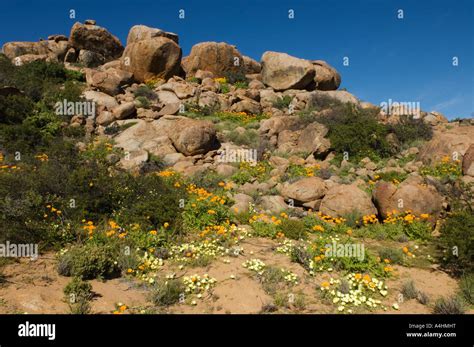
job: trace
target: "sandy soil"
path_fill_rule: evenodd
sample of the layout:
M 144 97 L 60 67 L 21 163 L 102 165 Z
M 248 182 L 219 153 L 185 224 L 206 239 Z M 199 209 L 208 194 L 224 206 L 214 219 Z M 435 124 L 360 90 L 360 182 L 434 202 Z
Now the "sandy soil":
M 333 313 L 335 308 L 322 300 L 318 289 L 321 282 L 329 277 L 329 274 L 322 274 L 311 278 L 300 265 L 290 261 L 289 257 L 275 252 L 276 242 L 268 239 L 252 238 L 241 241 L 244 253 L 235 258 L 230 256 L 219 258 L 206 267 L 185 267 L 182 271 L 176 266 L 167 264 L 160 270 L 164 276 L 173 272 L 179 277 L 187 275 L 207 273 L 217 279 L 217 284 L 210 294 L 197 301 L 197 306 L 176 304 L 160 312 L 179 313 L 248 313 L 253 314 L 262 312 L 262 307 L 273 303 L 273 298 L 264 291 L 260 282 L 250 271 L 241 266 L 246 259 L 259 258 L 269 265 L 287 268 L 299 276 L 299 284 L 291 288 L 291 292 L 305 297 L 305 306 L 298 309 L 290 305 L 277 311 L 291 313 Z M 57 274 L 54 254 L 46 254 L 34 261 L 23 259 L 5 266 L 3 271 L 7 281 L 0 289 L 0 313 L 69 313 L 69 308 L 64 300 L 63 289 L 70 279 Z M 402 285 L 410 279 L 414 281 L 416 288 L 429 296 L 432 304 L 438 297 L 454 294 L 458 289 L 457 281 L 434 266 L 428 269 L 410 268 L 395 265 L 396 276 L 388 280 L 389 294 L 383 303 L 389 307 L 388 311 L 380 310 L 376 313 L 431 313 L 431 306 L 423 305 L 414 299 L 399 302 L 399 296 Z M 123 278 L 104 281 L 90 280 L 95 296 L 91 303 L 93 313 L 112 313 L 116 303 L 121 302 L 138 312 L 142 309 L 150 307 L 146 291 L 136 282 Z M 390 308 L 395 301 L 399 303 L 400 309 L 396 311 Z

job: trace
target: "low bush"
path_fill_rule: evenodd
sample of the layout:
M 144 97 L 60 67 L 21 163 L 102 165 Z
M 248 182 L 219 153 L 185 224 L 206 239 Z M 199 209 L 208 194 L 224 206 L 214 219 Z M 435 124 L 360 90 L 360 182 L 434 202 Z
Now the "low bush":
M 441 227 L 441 234 L 439 240 L 439 244 L 443 251 L 443 256 L 441 260 L 444 266 L 448 268 L 458 275 L 465 273 L 470 273 L 474 272 L 474 215 L 468 212 L 458 212 L 449 217 Z
M 118 251 L 109 245 L 97 245 L 92 243 L 88 243 L 81 246 L 74 246 L 61 255 L 58 262 L 58 274 L 65 276 L 71 276 L 78 277 L 82 279 L 109 278 L 118 275 L 118 267 L 117 265 Z
M 336 113 L 335 112 L 321 118 L 320 120 L 329 130 L 327 135 L 331 142 L 332 146 L 339 156 L 342 156 L 344 152 L 348 152 L 350 160 L 360 160 L 361 158 L 368 157 L 374 160 L 387 157 L 392 153 L 391 147 L 386 138 L 388 131 L 387 127 L 377 121 L 375 111 L 360 109 L 352 105 L 348 104 L 343 107 L 341 111 Z
M 279 97 L 273 102 L 273 107 L 274 107 L 281 110 L 288 108 L 290 104 L 293 99 L 292 97 L 288 95 L 283 95 L 285 96 Z
M 470 306 L 474 305 L 474 274 L 470 273 L 463 276 L 460 281 L 459 285 L 460 291 L 460 295 Z
M 462 314 L 466 311 L 465 310 L 462 300 L 458 297 L 456 296 L 452 296 L 450 297 L 444 298 L 440 298 L 436 301 L 433 309 L 433 313 L 438 314 Z
M 185 286 L 181 280 L 175 279 L 170 280 L 157 282 L 153 289 L 151 295 L 151 300 L 154 305 L 159 306 L 169 306 L 179 302 L 181 297 L 185 292 Z
M 280 229 L 283 234 L 288 238 L 296 240 L 305 239 L 306 239 L 308 235 L 305 224 L 302 221 L 294 219 L 283 219 L 281 224 L 280 225 Z
M 403 262 L 403 253 L 401 249 L 390 247 L 385 247 L 379 250 L 379 255 L 382 260 L 388 259 L 391 263 L 398 264 L 402 264 Z
M 402 116 L 399 122 L 391 126 L 390 126 L 389 130 L 395 134 L 399 142 L 406 147 L 415 142 L 421 140 L 430 140 L 433 135 L 433 131 L 431 126 L 423 121 L 421 118 L 415 118 L 411 116 Z

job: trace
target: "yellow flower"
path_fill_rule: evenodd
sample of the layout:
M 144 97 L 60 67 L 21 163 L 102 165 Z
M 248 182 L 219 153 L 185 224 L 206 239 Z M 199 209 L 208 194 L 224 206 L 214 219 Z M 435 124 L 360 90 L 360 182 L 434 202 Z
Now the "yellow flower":
M 315 225 L 313 228 L 314 231 L 318 231 L 322 232 L 324 231 L 324 227 L 323 227 L 320 225 Z
M 169 227 L 169 223 L 167 222 L 164 223 L 164 228 L 168 228 Z
M 207 213 L 212 215 L 217 213 L 213 210 L 208 210 Z
M 157 231 L 155 230 L 151 230 L 149 233 L 152 235 L 156 235 L 157 233 Z

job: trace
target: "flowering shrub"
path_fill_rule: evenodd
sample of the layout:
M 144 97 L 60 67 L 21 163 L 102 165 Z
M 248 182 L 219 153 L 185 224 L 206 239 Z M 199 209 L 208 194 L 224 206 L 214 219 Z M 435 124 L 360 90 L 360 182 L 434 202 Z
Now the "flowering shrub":
M 330 298 L 333 304 L 337 304 L 337 311 L 342 312 L 353 313 L 353 308 L 365 308 L 371 310 L 381 306 L 381 298 L 385 297 L 388 293 L 388 289 L 384 282 L 367 274 L 363 275 L 360 273 L 350 273 L 342 279 L 336 279 L 330 278 L 330 280 L 322 282 L 320 289 L 326 297 Z
M 230 213 L 229 209 L 226 205 L 228 198 L 223 195 L 213 193 L 203 188 L 200 188 L 193 184 L 189 184 L 186 189 L 189 197 L 184 207 L 183 216 L 184 228 L 188 231 L 204 231 L 206 227 L 212 227 L 224 224 L 229 225 L 230 223 Z
M 259 259 L 251 259 L 249 260 L 248 260 L 243 263 L 242 264 L 243 267 L 248 269 L 258 274 L 258 275 L 262 275 L 264 271 L 266 266 L 264 262 Z
M 319 172 L 321 168 L 320 165 L 316 164 L 308 166 L 299 165 L 295 164 L 290 164 L 287 169 L 286 172 L 287 177 L 290 179 L 302 177 L 311 177 L 316 176 Z
M 461 176 L 462 176 L 462 169 L 460 160 L 453 160 L 448 156 L 444 156 L 440 162 L 435 164 L 433 167 L 424 167 L 419 170 L 422 175 L 427 175 L 441 178 L 442 179 L 449 179 L 454 180 Z
M 232 176 L 233 181 L 238 184 L 242 184 L 256 180 L 260 182 L 267 180 L 270 172 L 274 168 L 266 161 L 260 161 L 255 164 L 248 162 L 241 162 L 239 166 L 239 171 Z
M 473 261 L 474 257 L 474 216 L 468 212 L 456 212 L 449 217 L 442 226 L 441 231 L 441 235 L 439 241 L 439 247 L 443 250 L 442 261 L 443 265 L 458 275 L 465 273 L 472 273 L 474 269 Z
M 214 287 L 217 281 L 213 278 L 208 275 L 209 274 L 204 274 L 202 277 L 196 274 L 190 276 L 185 276 L 183 279 L 185 293 L 192 294 L 196 294 L 197 298 L 202 298 L 203 293 L 207 292 L 213 287 Z
M 58 257 L 58 273 L 65 276 L 72 276 L 79 277 L 83 279 L 108 278 L 115 276 L 118 274 L 117 258 L 118 250 L 110 245 L 104 245 L 102 246 L 91 243 L 87 243 L 82 246 L 74 246 L 60 253 Z

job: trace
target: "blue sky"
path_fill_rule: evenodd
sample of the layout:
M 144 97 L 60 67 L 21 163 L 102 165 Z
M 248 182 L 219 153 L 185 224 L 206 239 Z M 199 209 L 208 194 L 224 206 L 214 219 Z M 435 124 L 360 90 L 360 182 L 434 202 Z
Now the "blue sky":
M 0 44 L 10 41 L 34 41 L 55 33 L 68 34 L 72 23 L 90 18 L 96 19 L 98 24 L 107 28 L 125 44 L 128 29 L 135 24 L 143 24 L 179 34 L 183 54 L 187 55 L 194 44 L 205 41 L 223 41 L 236 45 L 240 52 L 258 60 L 266 50 L 285 52 L 301 58 L 326 60 L 341 73 L 343 87 L 361 99 L 377 104 L 387 100 L 420 102 L 422 110 L 437 110 L 449 117 L 474 117 L 474 0 L 468 0 L 290 0 L 237 0 L 231 1 L 189 0 L 94 0 L 71 1 L 67 0 L 13 0 L 3 3 L 0 18 Z M 76 19 L 69 19 L 69 9 L 76 9 Z M 404 10 L 404 19 L 397 19 L 397 9 Z M 179 9 L 185 9 L 185 19 L 178 19 Z M 295 19 L 288 19 L 288 9 L 294 9 Z M 452 66 L 453 57 L 459 57 L 459 66 Z M 349 57 L 349 66 L 343 66 L 343 57 Z

